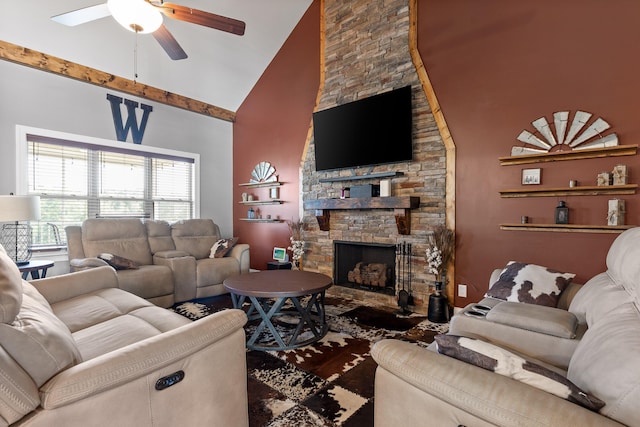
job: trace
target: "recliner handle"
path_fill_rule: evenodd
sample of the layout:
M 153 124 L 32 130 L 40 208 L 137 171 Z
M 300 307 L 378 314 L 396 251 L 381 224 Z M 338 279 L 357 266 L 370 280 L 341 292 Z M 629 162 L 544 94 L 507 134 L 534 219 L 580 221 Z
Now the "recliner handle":
M 155 389 L 159 391 L 163 390 L 176 384 L 183 380 L 185 376 L 184 370 L 180 370 L 157 380 L 155 385 Z

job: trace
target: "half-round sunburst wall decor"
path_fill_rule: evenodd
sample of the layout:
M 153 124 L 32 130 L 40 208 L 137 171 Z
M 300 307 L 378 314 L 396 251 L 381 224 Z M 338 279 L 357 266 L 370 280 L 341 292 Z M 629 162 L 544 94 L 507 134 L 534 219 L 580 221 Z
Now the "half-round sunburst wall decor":
M 254 183 L 277 182 L 277 175 L 275 175 L 275 169 L 269 162 L 263 161 L 256 165 L 251 173 L 250 183 Z
M 541 137 L 524 129 L 516 139 L 528 145 L 522 146 L 512 146 L 511 156 L 545 153 L 557 151 L 568 151 L 610 147 L 619 145 L 617 135 L 613 133 L 605 136 L 601 134 L 611 127 L 604 119 L 598 118 L 587 126 L 593 114 L 582 111 L 576 111 L 569 127 L 569 111 L 562 111 L 553 113 L 553 128 L 544 116 L 535 120 L 531 123 Z

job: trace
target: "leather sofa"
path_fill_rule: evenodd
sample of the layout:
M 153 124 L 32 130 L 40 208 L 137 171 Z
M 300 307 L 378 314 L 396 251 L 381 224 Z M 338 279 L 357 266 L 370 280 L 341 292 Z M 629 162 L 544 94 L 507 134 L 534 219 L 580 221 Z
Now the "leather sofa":
M 97 256 L 104 253 L 115 255 L 135 262 L 140 268 L 118 270 L 117 274 L 120 288 L 144 298 L 161 307 L 169 307 L 177 302 L 226 293 L 223 282 L 227 277 L 248 272 L 250 263 L 249 244 L 236 244 L 226 256 L 219 258 L 209 258 L 212 246 L 221 238 L 219 228 L 211 219 L 195 219 L 179 221 L 171 224 L 161 220 L 117 219 L 87 219 L 79 226 L 65 227 L 71 271 L 78 271 L 108 264 Z
M 225 310 L 194 322 L 118 288 L 118 279 L 112 267 L 100 267 L 29 282 L 22 280 L 17 267 L 0 246 L 0 426 L 152 426 L 209 425 L 248 426 L 245 331 L 246 315 L 241 310 Z
M 603 401 L 605 405 L 597 412 L 588 409 L 526 383 L 438 352 L 436 344 L 424 349 L 410 343 L 397 340 L 383 340 L 373 346 L 372 355 L 378 364 L 375 380 L 375 426 L 422 425 L 429 419 L 429 425 L 448 426 L 640 426 L 640 271 L 640 228 L 632 228 L 618 236 L 609 249 L 606 260 L 607 270 L 595 276 L 582 286 L 569 288 L 563 304 L 566 309 L 554 308 L 560 324 L 568 317 L 574 316 L 577 325 L 575 337 L 544 336 L 546 327 L 554 328 L 554 315 L 549 316 L 549 310 L 544 310 L 538 320 L 530 317 L 528 322 L 497 323 L 488 319 L 467 321 L 464 312 L 453 316 L 448 337 L 464 335 L 512 352 L 526 360 L 561 375 L 583 391 Z M 493 303 L 496 308 L 501 302 L 481 301 Z
M 508 348 L 516 349 L 521 353 L 564 370 L 568 369 L 570 360 L 587 327 L 586 319 L 569 311 L 570 302 L 583 285 L 572 282 L 562 291 L 556 308 L 537 305 L 504 301 L 486 296 L 478 304 L 470 304 L 450 320 L 449 334 L 474 337 L 479 336 L 492 343 Z M 502 269 L 495 269 L 490 277 L 489 286 L 498 280 Z

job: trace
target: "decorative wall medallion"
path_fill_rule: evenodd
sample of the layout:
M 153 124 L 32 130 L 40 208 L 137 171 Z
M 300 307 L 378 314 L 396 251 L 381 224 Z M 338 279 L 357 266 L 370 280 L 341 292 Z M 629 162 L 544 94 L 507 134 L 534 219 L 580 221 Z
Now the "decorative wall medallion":
M 568 151 L 610 147 L 618 145 L 618 139 L 615 133 L 602 137 L 602 133 L 611 127 L 604 119 L 598 118 L 588 126 L 586 126 L 593 114 L 577 110 L 569 126 L 569 110 L 553 113 L 553 127 L 544 116 L 535 120 L 531 123 L 541 137 L 524 129 L 516 139 L 528 145 L 512 147 L 511 156 L 545 153 L 556 151 Z
M 256 165 L 251 173 L 250 183 L 277 182 L 277 175 L 275 175 L 275 168 L 268 162 L 262 161 Z

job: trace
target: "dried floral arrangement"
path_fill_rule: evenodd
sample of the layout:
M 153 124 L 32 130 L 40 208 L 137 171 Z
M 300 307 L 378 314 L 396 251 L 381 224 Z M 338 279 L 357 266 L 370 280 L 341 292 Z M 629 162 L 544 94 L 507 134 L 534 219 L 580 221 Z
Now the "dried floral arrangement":
M 293 240 L 303 240 L 303 236 L 304 226 L 305 226 L 304 221 L 301 219 L 297 221 L 290 220 L 292 221 L 287 221 L 288 226 L 290 231 L 290 235 Z
M 428 271 L 436 276 L 436 281 L 445 282 L 446 269 L 453 256 L 454 250 L 454 232 L 446 227 L 446 225 L 439 225 L 434 227 L 428 238 L 428 246 L 426 250 L 426 257 L 428 265 Z
M 290 233 L 290 239 L 291 245 L 286 249 L 292 251 L 292 256 L 294 263 L 298 266 L 301 259 L 304 254 L 304 248 L 305 242 L 303 237 L 304 225 L 305 227 L 304 221 L 301 219 L 297 221 L 286 221 L 289 227 Z

